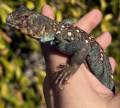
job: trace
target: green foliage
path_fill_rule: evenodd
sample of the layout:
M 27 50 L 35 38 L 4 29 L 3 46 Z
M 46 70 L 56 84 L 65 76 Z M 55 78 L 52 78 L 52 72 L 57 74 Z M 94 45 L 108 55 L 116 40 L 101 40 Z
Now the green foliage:
M 110 31 L 113 37 L 113 42 L 112 44 L 107 51 L 109 55 L 110 55 L 116 58 L 117 64 L 115 79 L 117 86 L 119 86 L 120 84 L 120 55 L 119 57 L 120 51 L 120 41 L 119 43 L 120 37 L 120 1 L 118 0 L 0 0 L 0 56 L 1 54 L 0 61 L 0 108 L 36 108 L 40 106 L 41 105 L 45 104 L 43 96 L 42 87 L 42 85 L 45 74 L 43 71 L 44 67 L 44 63 L 41 54 L 41 50 L 39 44 L 35 40 L 28 38 L 14 30 L 7 27 L 5 23 L 6 22 L 6 18 L 9 13 L 18 8 L 21 4 L 25 4 L 28 8 L 33 9 L 37 10 L 35 11 L 40 11 L 43 6 L 47 3 L 52 6 L 57 21 L 60 21 L 66 18 L 72 19 L 74 22 L 76 21 L 85 14 L 89 11 L 95 8 L 96 8 L 100 9 L 103 15 L 103 19 L 100 25 L 93 32 L 93 34 L 97 35 L 101 32 Z

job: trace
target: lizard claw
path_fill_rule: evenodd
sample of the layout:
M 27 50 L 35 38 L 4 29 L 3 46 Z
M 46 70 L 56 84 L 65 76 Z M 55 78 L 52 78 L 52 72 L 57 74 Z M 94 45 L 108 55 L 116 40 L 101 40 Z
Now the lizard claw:
M 54 86 L 56 86 L 54 87 L 61 90 L 65 87 L 63 86 L 68 83 L 68 81 L 71 77 L 76 71 L 77 68 L 72 67 L 67 64 L 63 64 L 61 65 L 57 68 L 61 68 L 59 69 L 61 70 L 55 73 L 53 74 L 55 75 L 50 76 L 54 79 L 52 81 Z
M 71 75 L 72 71 L 70 70 L 68 65 L 64 65 L 64 67 L 62 64 L 62 68 L 64 68 L 60 71 L 56 73 L 54 81 L 55 86 L 57 86 L 57 88 L 62 89 L 63 89 L 65 84 L 67 84 L 67 82 L 69 79 Z

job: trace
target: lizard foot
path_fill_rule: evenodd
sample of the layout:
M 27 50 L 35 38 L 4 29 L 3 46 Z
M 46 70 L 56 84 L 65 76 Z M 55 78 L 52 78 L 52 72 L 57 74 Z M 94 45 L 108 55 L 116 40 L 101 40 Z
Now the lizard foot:
M 68 83 L 67 82 L 72 75 L 73 71 L 69 66 L 70 65 L 62 65 L 64 64 L 60 65 L 61 69 L 60 71 L 56 73 L 55 77 L 54 82 L 57 87 L 57 88 L 62 89 L 63 89 L 64 85 Z

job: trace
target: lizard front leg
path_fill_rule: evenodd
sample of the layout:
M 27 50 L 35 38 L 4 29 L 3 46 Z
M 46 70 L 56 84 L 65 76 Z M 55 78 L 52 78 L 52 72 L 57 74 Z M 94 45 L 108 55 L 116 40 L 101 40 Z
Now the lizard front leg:
M 59 66 L 61 67 L 58 67 L 62 69 L 58 72 L 56 72 L 56 75 L 54 81 L 55 85 L 59 88 L 63 88 L 63 86 L 66 82 L 67 84 L 67 82 L 70 78 L 70 77 L 74 75 L 79 67 L 84 61 L 85 60 L 87 55 L 88 55 L 89 49 L 89 48 L 86 44 L 84 47 L 76 49 L 76 50 L 73 54 L 69 62 L 70 63 L 68 63 L 64 65 L 63 64 Z M 80 47 L 81 45 L 80 46 L 78 45 L 76 46 Z M 70 44 L 69 47 L 70 49 Z

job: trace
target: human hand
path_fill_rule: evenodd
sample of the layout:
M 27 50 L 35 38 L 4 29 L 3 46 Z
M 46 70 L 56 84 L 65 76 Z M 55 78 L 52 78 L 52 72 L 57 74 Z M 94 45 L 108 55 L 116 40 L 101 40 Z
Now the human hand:
M 69 83 L 65 85 L 64 89 L 60 91 L 60 92 L 55 89 L 51 88 L 49 84 L 49 79 L 46 78 L 44 84 L 44 92 L 46 101 L 48 108 L 119 108 L 120 106 L 120 93 L 119 93 L 116 95 L 115 95 L 107 88 L 103 85 L 96 79 L 94 75 L 92 75 L 90 71 L 86 69 L 85 65 L 83 64 L 82 64 L 74 76 L 72 76 L 68 82 Z M 46 60 L 47 68 L 47 75 L 52 73 L 55 72 L 57 66 L 62 63 L 62 64 L 66 62 L 69 58 L 58 53 L 54 51 L 54 49 L 48 47 L 50 46 L 43 46 L 43 49 Z M 102 18 L 100 11 L 95 9 L 90 12 L 78 21 L 75 25 L 86 31 L 88 33 L 90 33 L 100 22 Z M 111 42 L 111 37 L 109 33 L 107 32 L 103 33 L 95 40 L 101 45 L 101 47 L 104 49 L 108 47 L 108 46 Z M 43 9 L 42 12 L 44 15 L 54 19 L 54 15 L 51 9 L 47 4 Z M 114 59 L 110 58 L 110 62 L 112 67 L 113 72 L 115 67 L 115 63 Z

